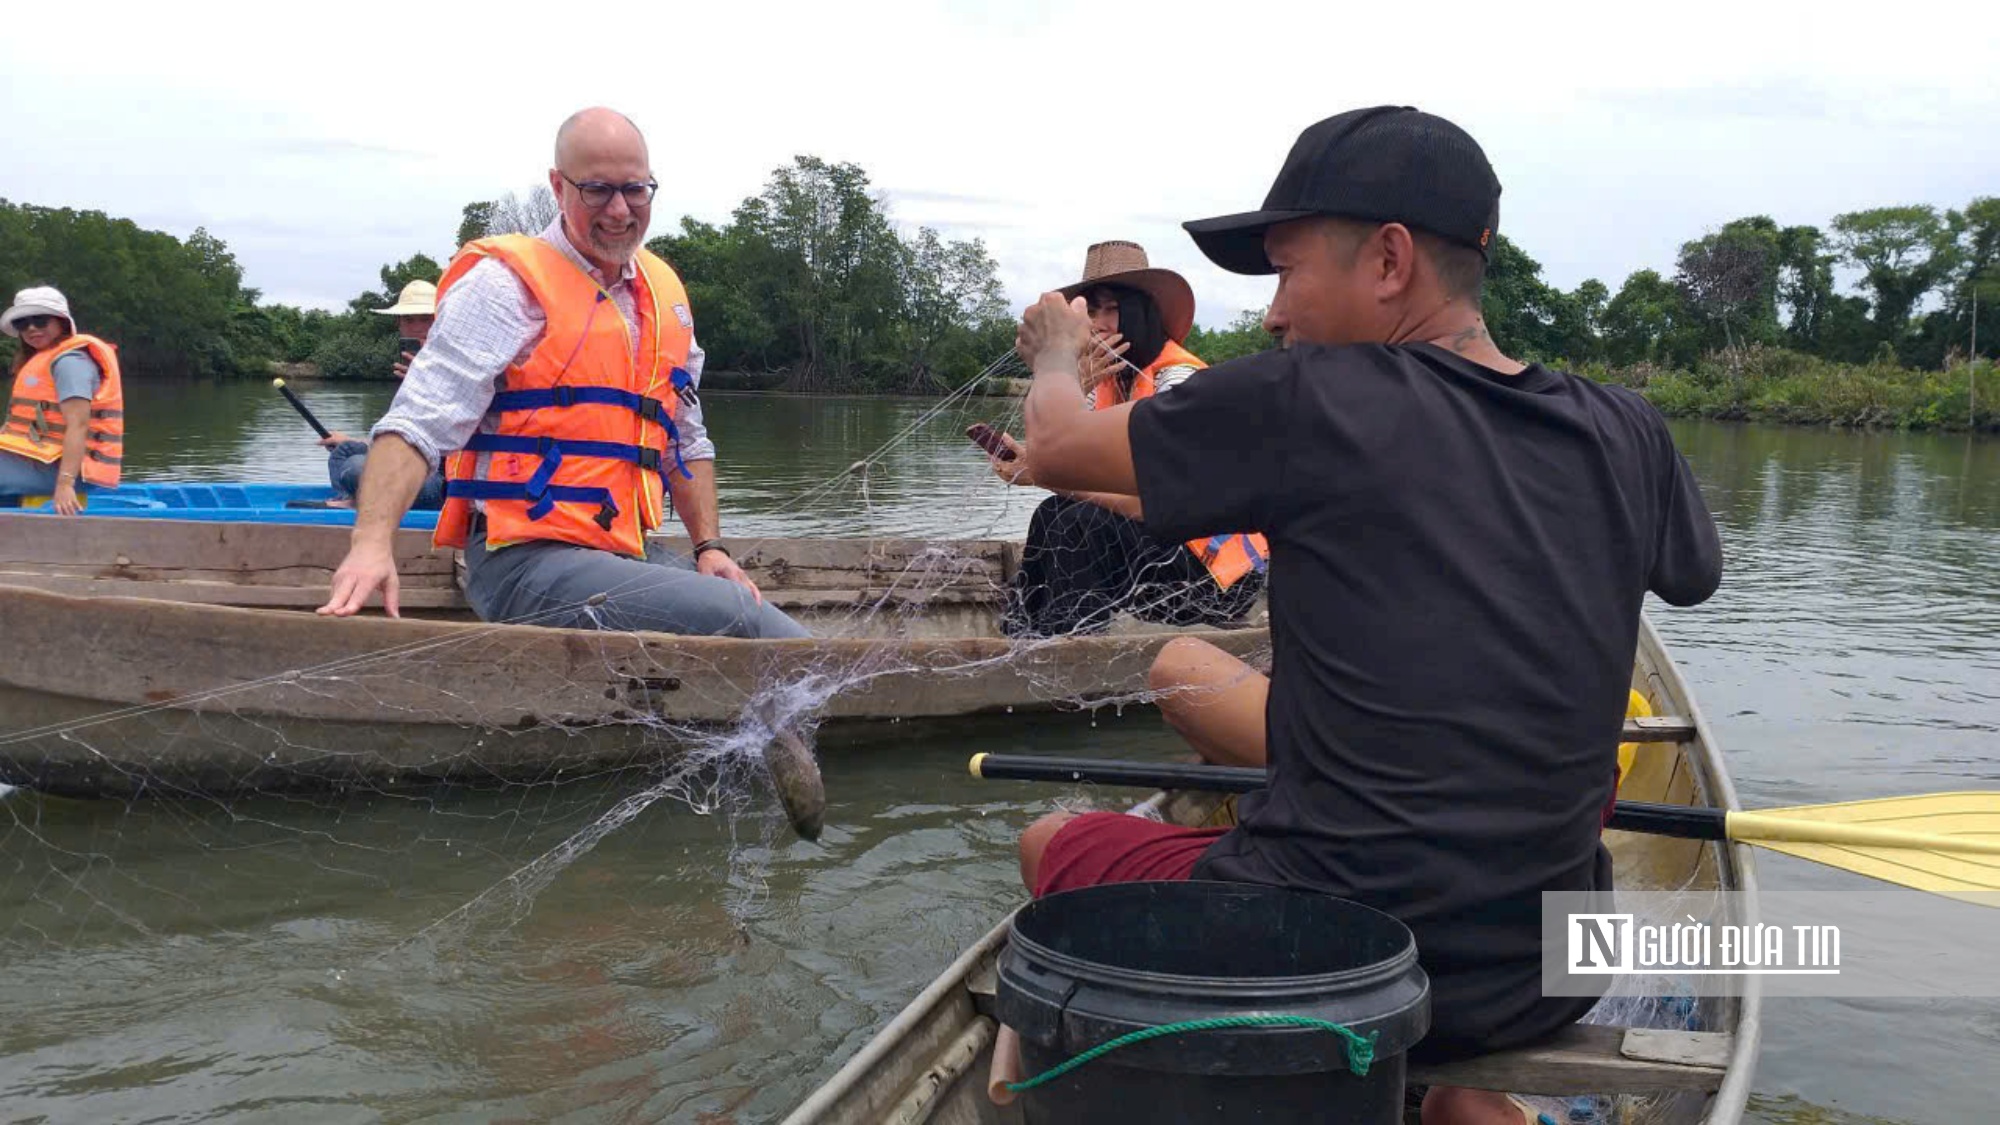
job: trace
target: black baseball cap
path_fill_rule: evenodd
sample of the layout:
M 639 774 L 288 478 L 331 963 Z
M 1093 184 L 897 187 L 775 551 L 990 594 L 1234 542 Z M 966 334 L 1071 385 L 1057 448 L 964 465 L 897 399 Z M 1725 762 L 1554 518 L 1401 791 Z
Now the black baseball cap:
M 1449 121 L 1407 106 L 1379 106 L 1346 112 L 1311 125 L 1298 137 L 1260 210 L 1183 223 L 1201 251 L 1220 268 L 1243 275 L 1276 273 L 1264 252 L 1264 232 L 1277 224 L 1319 214 L 1387 223 L 1396 221 L 1475 248 L 1484 256 L 1497 229 L 1500 184 L 1482 149 L 1470 135 Z

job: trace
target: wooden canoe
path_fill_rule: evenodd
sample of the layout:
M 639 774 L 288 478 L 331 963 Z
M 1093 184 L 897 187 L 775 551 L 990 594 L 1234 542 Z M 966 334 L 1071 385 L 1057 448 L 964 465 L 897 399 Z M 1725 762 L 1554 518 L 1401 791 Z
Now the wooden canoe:
M 345 528 L 151 520 L 63 520 L 15 514 L 0 517 L 0 780 L 66 796 L 235 791 L 444 780 L 545 781 L 672 756 L 694 735 L 740 719 L 754 697 L 783 712 L 767 718 L 803 725 L 1041 710 L 1139 698 L 1152 657 L 1171 636 L 1190 631 L 1252 661 L 1268 652 L 1268 631 L 1253 620 L 1241 628 L 1181 630 L 1121 622 L 1102 635 L 1013 644 L 997 631 L 999 597 L 1020 558 L 1015 542 L 810 539 L 729 541 L 734 553 L 770 599 L 814 630 L 814 639 L 761 641 L 482 624 L 472 617 L 459 590 L 456 553 L 431 548 L 426 532 L 399 532 L 403 620 L 373 612 L 343 621 L 313 615 L 349 542 Z M 663 539 L 661 549 L 686 551 L 685 541 Z
M 1761 996 L 1755 978 L 1748 978 L 1744 996 L 1700 999 L 1694 1015 L 1700 1030 L 1628 1028 L 1580 1023 L 1549 1043 L 1434 1068 L 1411 1067 L 1412 1085 L 1458 1085 L 1546 1097 L 1615 1096 L 1626 1100 L 1615 1120 L 1664 1125 L 1734 1125 L 1743 1118 L 1759 1043 Z M 999 958 L 1008 934 L 1005 920 L 965 952 L 786 1119 L 786 1125 L 1011 1125 L 1022 1120 L 1019 1107 L 997 1108 L 986 1095 L 996 1024 L 992 1016 Z M 1620 791 L 1623 798 L 1736 809 L 1735 792 L 1709 728 L 1649 622 L 1643 630 L 1632 681 L 1661 719 L 1651 724 L 1662 740 L 1641 745 Z M 1750 849 L 1743 845 L 1701 843 L 1613 831 L 1606 833 L 1621 889 L 1708 888 L 1756 891 Z M 1234 805 L 1213 794 L 1158 794 L 1147 803 L 1172 823 L 1228 823 Z

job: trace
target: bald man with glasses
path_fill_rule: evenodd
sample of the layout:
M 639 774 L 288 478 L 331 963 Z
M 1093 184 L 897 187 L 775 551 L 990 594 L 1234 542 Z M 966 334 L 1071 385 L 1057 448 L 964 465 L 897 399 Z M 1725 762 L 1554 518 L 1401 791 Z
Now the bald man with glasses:
M 703 361 L 684 287 L 672 268 L 643 248 L 656 187 L 644 138 L 625 115 L 595 107 L 570 116 L 558 132 L 549 180 L 561 213 L 540 235 L 485 238 L 462 248 L 440 284 L 436 323 L 387 413 L 374 428 L 349 554 L 335 575 L 323 615 L 352 616 L 379 590 L 390 614 L 399 612 L 392 536 L 432 466 L 445 465 L 445 501 L 435 541 L 466 553 L 466 596 L 482 619 L 558 626 L 760 638 L 806 636 L 806 630 L 766 601 L 721 543 L 713 458 L 697 392 Z M 663 524 L 667 497 L 693 543 L 692 557 L 649 562 L 644 533 Z

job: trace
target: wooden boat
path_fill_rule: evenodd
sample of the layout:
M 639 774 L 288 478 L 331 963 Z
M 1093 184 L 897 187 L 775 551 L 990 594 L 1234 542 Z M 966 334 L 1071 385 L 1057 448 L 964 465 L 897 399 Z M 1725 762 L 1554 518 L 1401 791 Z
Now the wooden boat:
M 126 484 L 114 489 L 85 492 L 79 496 L 83 516 L 128 519 L 158 519 L 240 523 L 316 524 L 351 527 L 355 518 L 353 508 L 329 506 L 336 494 L 327 484 L 235 483 L 188 482 Z M 0 497 L 0 508 L 30 514 L 55 515 L 52 503 L 46 496 Z M 400 526 L 413 529 L 435 528 L 437 511 L 409 511 Z
M 1754 977 L 1740 997 L 1699 999 L 1692 1015 L 1698 1031 L 1578 1024 L 1548 1043 L 1438 1067 L 1411 1067 L 1411 1085 L 1454 1085 L 1552 1097 L 1617 1096 L 1624 1102 L 1601 1120 L 1666 1125 L 1733 1125 L 1743 1118 L 1759 1043 L 1761 996 Z M 998 960 L 1008 936 L 1005 920 L 965 952 L 786 1119 L 786 1125 L 923 1125 L 1004 1125 L 1022 1120 L 1018 1104 L 1002 1109 L 988 1098 Z M 1621 787 L 1621 798 L 1736 809 L 1736 795 L 1711 732 L 1649 622 L 1643 629 L 1632 682 L 1654 710 L 1647 737 Z M 1713 844 L 1607 831 L 1620 889 L 1710 888 L 1756 892 L 1750 849 L 1742 844 Z M 1158 794 L 1146 803 L 1172 823 L 1229 823 L 1234 803 L 1212 794 Z
M 68 795 L 231 791 L 443 780 L 549 780 L 661 759 L 758 705 L 758 721 L 803 726 L 1039 710 L 1139 697 L 1154 653 L 1180 630 L 1120 623 L 1104 634 L 1015 644 L 996 628 L 1001 591 L 1020 561 L 1015 542 L 816 539 L 730 540 L 731 550 L 769 598 L 815 632 L 814 639 L 760 641 L 481 624 L 465 605 L 455 551 L 432 549 L 427 532 L 398 532 L 402 620 L 375 613 L 340 620 L 315 616 L 349 541 L 345 528 L 171 521 L 67 520 L 0 514 L 0 637 L 0 782 Z M 1242 628 L 1190 630 L 1250 660 L 1268 650 L 1268 632 L 1254 618 Z M 685 540 L 660 539 L 659 549 L 686 551 Z

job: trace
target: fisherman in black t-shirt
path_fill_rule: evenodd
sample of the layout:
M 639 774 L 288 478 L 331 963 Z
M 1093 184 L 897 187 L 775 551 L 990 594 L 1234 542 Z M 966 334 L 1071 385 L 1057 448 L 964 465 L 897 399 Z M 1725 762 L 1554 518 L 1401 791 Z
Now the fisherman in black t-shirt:
M 1590 999 L 1541 995 L 1540 894 L 1611 889 L 1611 860 L 1601 844 L 1645 593 L 1679 606 L 1703 602 L 1719 585 L 1722 561 L 1715 525 L 1659 414 L 1637 394 L 1506 357 L 1480 319 L 1480 287 L 1498 216 L 1499 183 L 1478 144 L 1450 122 L 1404 107 L 1374 107 L 1323 120 L 1301 134 L 1260 211 L 1186 224 L 1201 250 L 1225 270 L 1279 276 L 1266 324 L 1285 348 L 1231 362 L 1167 395 L 1106 411 L 1084 411 L 1075 359 L 1090 330 L 1082 311 L 1053 293 L 1026 312 L 1016 346 L 1036 374 L 1024 411 L 1040 480 L 1053 487 L 1139 494 L 1155 533 L 1176 540 L 1241 528 L 1270 538 L 1271 680 L 1235 667 L 1213 716 L 1239 716 L 1189 731 L 1211 757 L 1269 761 L 1271 785 L 1240 800 L 1237 828 L 1181 829 L 1122 814 L 1051 814 L 1021 838 L 1022 875 L 1036 895 L 1109 881 L 1197 877 L 1311 888 L 1385 909 L 1411 926 L 1432 985 L 1433 1030 L 1411 1055 L 1436 1061 L 1530 1043 L 1583 1016 Z M 1503 1094 L 1435 1087 L 1425 1100 L 1425 1122 L 1464 1125 L 1521 1120 Z

